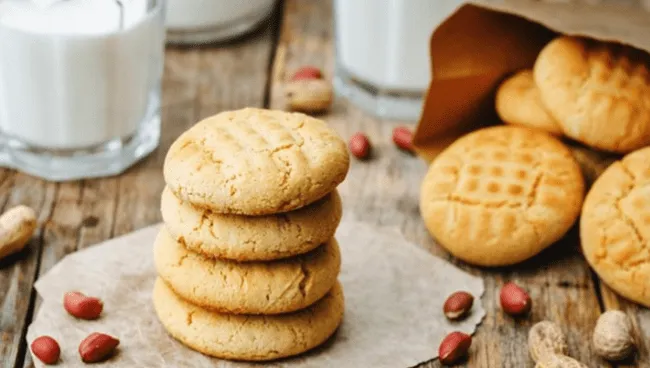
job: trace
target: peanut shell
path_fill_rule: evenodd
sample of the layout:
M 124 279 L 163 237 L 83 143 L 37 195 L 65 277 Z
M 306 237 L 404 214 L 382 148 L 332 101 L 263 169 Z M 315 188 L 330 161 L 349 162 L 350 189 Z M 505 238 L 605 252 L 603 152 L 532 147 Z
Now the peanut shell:
M 566 337 L 558 325 L 549 321 L 542 321 L 535 324 L 530 330 L 528 336 L 528 341 L 529 351 L 532 358 L 535 362 L 541 361 L 544 356 L 551 355 L 566 355 L 568 352 L 568 347 Z
M 599 317 L 594 330 L 592 341 L 596 354 L 607 360 L 613 361 L 617 361 L 625 359 L 631 354 L 635 347 L 633 336 L 633 328 L 630 320 L 626 313 L 616 310 L 612 310 L 604 313 Z
M 563 355 L 552 354 L 552 355 L 543 356 L 545 357 L 535 365 L 535 368 L 588 368 L 586 365 L 570 357 Z
M 333 101 L 333 89 L 330 83 L 323 79 L 302 79 L 289 82 L 285 87 L 285 91 L 288 107 L 293 111 L 297 111 L 307 113 L 318 113 L 323 112 L 329 109 Z
M 21 251 L 25 246 L 31 237 L 37 226 L 37 220 L 34 210 L 26 206 L 21 205 L 10 209 L 0 216 L 0 259 Z

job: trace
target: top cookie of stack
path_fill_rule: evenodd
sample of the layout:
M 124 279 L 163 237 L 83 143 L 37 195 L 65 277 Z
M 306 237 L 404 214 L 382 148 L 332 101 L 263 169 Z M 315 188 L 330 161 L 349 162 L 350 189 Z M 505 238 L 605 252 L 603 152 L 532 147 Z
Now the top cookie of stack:
M 335 187 L 345 179 L 349 166 L 349 158 L 345 142 L 324 122 L 303 114 L 252 108 L 224 112 L 201 121 L 180 136 L 169 149 L 164 165 L 164 177 L 167 184 L 161 203 L 163 218 L 171 235 L 177 239 L 182 239 L 189 249 L 205 255 L 242 261 L 269 260 L 289 257 L 310 251 L 332 238 L 341 217 L 341 203 Z

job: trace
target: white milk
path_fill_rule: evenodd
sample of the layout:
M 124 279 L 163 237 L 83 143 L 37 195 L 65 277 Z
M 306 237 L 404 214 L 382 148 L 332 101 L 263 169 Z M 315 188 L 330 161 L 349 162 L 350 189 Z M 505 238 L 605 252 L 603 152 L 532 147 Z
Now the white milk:
M 0 128 L 5 135 L 30 145 L 48 149 L 76 149 L 95 145 L 132 135 L 146 116 L 152 89 L 156 87 L 161 69 L 162 27 L 147 11 L 145 0 L 124 0 L 124 16 L 120 30 L 120 9 L 115 1 L 101 0 L 69 0 L 57 2 L 50 6 L 40 6 L 25 0 L 7 0 L 0 3 Z
M 186 38 L 188 42 L 195 41 L 214 41 L 237 36 L 252 28 L 269 15 L 276 0 L 167 0 L 166 25 L 171 35 L 171 40 L 181 42 Z
M 337 41 L 336 47 L 339 66 L 343 68 L 353 77 L 380 89 L 411 91 L 425 91 L 430 81 L 429 40 L 432 33 L 439 23 L 452 13 L 461 2 L 460 0 L 335 0 L 335 14 Z

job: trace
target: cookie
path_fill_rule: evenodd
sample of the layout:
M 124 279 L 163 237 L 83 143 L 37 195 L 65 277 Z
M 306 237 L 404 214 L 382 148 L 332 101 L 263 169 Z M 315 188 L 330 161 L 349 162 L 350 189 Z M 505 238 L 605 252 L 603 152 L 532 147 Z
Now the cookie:
M 281 214 L 251 217 L 246 216 L 217 214 L 208 209 L 194 206 L 175 197 L 167 187 L 163 192 L 161 202 L 162 216 L 168 230 L 172 237 L 183 242 L 188 249 L 206 256 L 230 259 L 240 261 L 255 261 L 272 260 L 289 257 L 305 253 L 324 243 L 333 237 L 342 215 L 342 207 L 341 200 L 336 190 L 319 201 L 297 210 Z
M 270 316 L 231 315 L 218 313 L 190 304 L 179 297 L 159 278 L 155 284 L 153 294 L 153 304 L 159 320 L 170 335 L 185 345 L 204 354 L 225 359 L 249 361 L 267 361 L 301 354 L 325 342 L 336 330 L 342 320 L 344 312 L 344 298 L 341 286 L 337 283 L 325 297 L 310 307 L 294 313 Z
M 645 53 L 619 44 L 605 43 L 575 37 L 560 37 L 550 42 L 540 53 L 534 67 L 534 81 L 538 88 L 543 104 L 560 125 L 567 136 L 595 148 L 609 152 L 625 153 L 650 145 L 650 78 L 649 71 L 650 59 Z
M 241 314 L 273 314 L 290 312 L 307 307 L 323 297 L 335 283 L 340 270 L 340 253 L 337 242 L 332 239 L 322 246 L 308 253 L 292 258 L 268 262 L 254 262 L 240 263 L 231 261 L 207 258 L 188 250 L 169 235 L 167 230 L 163 228 L 156 239 L 154 247 L 154 260 L 159 276 L 179 295 L 190 302 L 216 311 Z
M 440 154 L 432 163 L 422 183 L 420 205 L 422 216 L 428 230 L 437 241 L 453 255 L 471 264 L 486 266 L 499 266 L 515 264 L 530 258 L 561 238 L 573 224 L 579 215 L 584 195 L 584 181 L 578 165 L 567 148 L 558 140 L 543 132 L 516 126 L 496 126 L 478 130 L 460 138 Z
M 522 70 L 505 80 L 499 87 L 496 94 L 496 110 L 501 120 L 506 123 L 542 130 L 554 135 L 561 135 L 562 131 L 560 127 L 546 110 L 541 101 L 538 90 L 534 83 L 531 70 Z
M 349 167 L 349 157 L 346 144 L 325 122 L 303 114 L 253 108 L 224 112 L 201 121 L 184 133 L 171 145 L 164 163 L 164 177 L 167 184 L 177 197 L 199 206 L 211 208 L 215 213 L 249 215 L 265 215 L 295 210 L 320 199 L 335 189 L 346 177 Z
M 588 262 L 603 281 L 612 289 L 621 295 L 650 308 L 650 147 L 636 151 L 612 164 L 596 181 L 587 195 L 581 216 L 580 233 L 583 252 Z

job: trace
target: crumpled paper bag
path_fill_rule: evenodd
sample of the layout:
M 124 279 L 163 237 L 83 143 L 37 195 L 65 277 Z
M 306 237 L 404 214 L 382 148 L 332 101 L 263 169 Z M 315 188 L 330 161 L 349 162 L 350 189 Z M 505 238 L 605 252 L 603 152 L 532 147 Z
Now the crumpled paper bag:
M 344 219 L 337 233 L 343 260 L 340 280 L 343 284 L 346 303 L 344 321 L 335 335 L 323 346 L 300 357 L 265 364 L 274 367 L 409 367 L 436 357 L 439 344 L 445 335 L 455 329 L 471 334 L 486 314 L 479 300 L 485 288 L 481 279 L 470 275 L 405 240 L 399 232 Z M 66 256 L 34 285 L 44 302 L 27 332 L 28 344 L 40 335 L 51 335 L 61 344 L 62 353 L 60 365 L 66 367 L 87 367 L 80 360 L 77 350 L 80 341 L 92 332 L 104 332 L 118 337 L 121 341 L 117 354 L 100 367 L 196 367 L 241 368 L 262 365 L 227 361 L 211 358 L 189 349 L 168 336 L 156 316 L 151 303 L 151 290 L 156 276 L 152 256 L 152 245 L 160 225 L 155 225 Z M 67 314 L 62 305 L 64 292 L 76 290 L 102 298 L 105 307 L 102 317 L 96 321 L 77 320 Z M 442 305 L 449 294 L 458 290 L 465 290 L 477 297 L 472 312 L 463 322 L 449 323 L 443 315 Z M 43 364 L 34 357 L 35 365 L 42 368 Z

